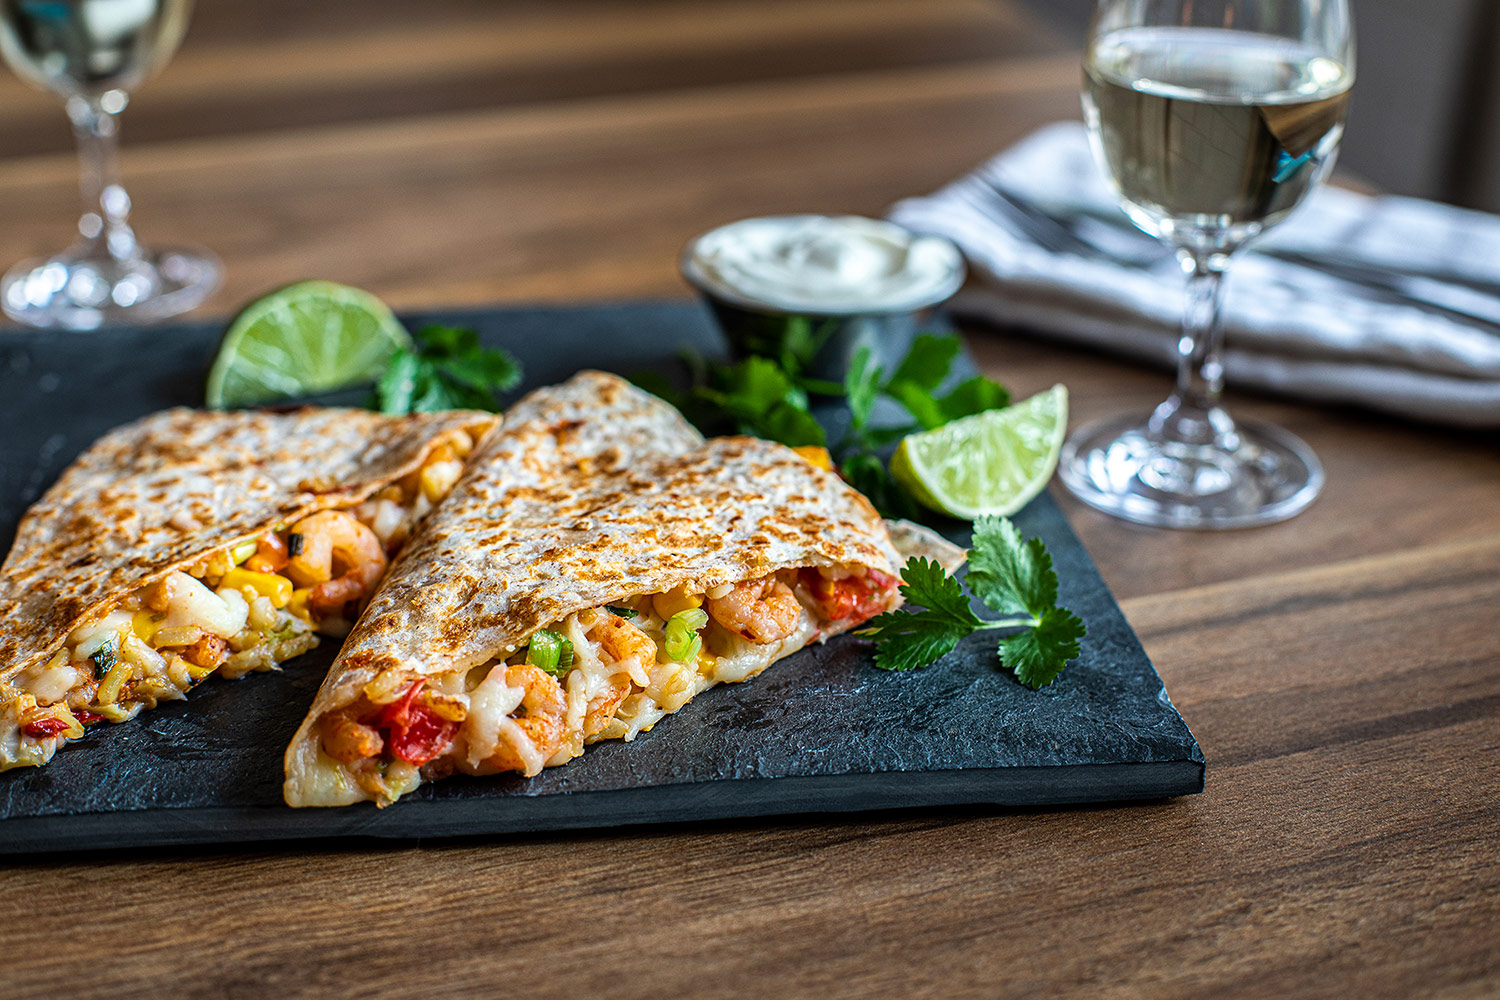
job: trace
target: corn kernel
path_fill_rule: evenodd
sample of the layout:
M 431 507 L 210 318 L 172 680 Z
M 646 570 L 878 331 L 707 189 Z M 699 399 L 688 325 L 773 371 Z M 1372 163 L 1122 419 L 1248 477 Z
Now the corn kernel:
M 158 629 L 154 637 L 156 646 L 161 648 L 192 645 L 200 640 L 203 636 L 203 630 L 196 626 L 176 626 Z
M 216 667 L 204 667 L 194 664 L 189 661 L 183 661 L 186 673 L 195 681 L 200 681 L 204 678 L 213 673 Z
M 657 614 L 665 620 L 682 611 L 698 608 L 702 605 L 703 599 L 701 595 L 688 595 L 681 586 L 669 591 L 651 596 L 652 605 Z
M 147 611 L 138 611 L 132 617 L 132 627 L 137 636 L 144 642 L 149 644 L 160 627 L 166 615 Z
M 819 446 L 799 446 L 792 449 L 798 455 L 811 464 L 827 471 L 832 471 L 833 465 L 830 454 L 826 448 Z
M 117 659 L 100 684 L 96 692 L 95 699 L 99 705 L 113 704 L 117 699 L 122 686 L 132 673 L 131 666 L 123 659 Z
M 289 579 L 278 574 L 257 572 L 240 568 L 235 568 L 226 573 L 221 581 L 221 585 L 236 590 L 246 587 L 253 589 L 256 593 L 269 599 L 274 607 L 279 609 L 285 607 L 293 596 L 293 585 Z
M 462 473 L 462 464 L 454 459 L 443 461 L 434 461 L 422 468 L 420 474 L 420 485 L 423 493 L 429 502 L 436 503 L 449 492 Z
M 116 704 L 102 704 L 96 703 L 90 707 L 90 710 L 111 722 L 121 722 L 129 720 L 132 716 L 131 710 Z
M 285 603 L 285 607 L 288 612 L 304 621 L 311 623 L 311 617 L 307 604 L 312 588 L 299 588 L 292 591 L 289 600 Z

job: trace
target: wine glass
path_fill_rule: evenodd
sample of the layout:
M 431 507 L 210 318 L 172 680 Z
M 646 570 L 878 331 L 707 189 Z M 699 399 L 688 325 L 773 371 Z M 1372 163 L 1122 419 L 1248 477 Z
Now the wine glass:
M 118 176 L 118 118 L 132 91 L 161 68 L 174 53 L 186 29 L 193 0 L 0 0 L 0 55 L 23 79 L 63 98 L 79 146 L 84 212 L 78 225 L 79 238 L 61 254 L 16 265 L 0 281 L 0 304 L 11 318 L 28 326 L 91 330 L 109 322 L 144 322 L 178 314 L 200 304 L 217 285 L 222 270 L 216 258 L 202 249 L 151 250 L 138 241 L 127 219 L 132 204 Z
M 1335 158 L 1354 75 L 1354 41 L 1346 0 L 1097 0 L 1085 58 L 1084 111 L 1094 151 L 1134 224 L 1173 247 L 1187 277 L 1188 298 L 1179 341 L 1177 389 L 1151 413 L 1108 418 L 1081 427 L 1066 441 L 1059 465 L 1063 481 L 1081 500 L 1118 517 L 1150 525 L 1204 529 L 1235 528 L 1281 521 L 1303 510 L 1321 490 L 1324 472 L 1307 444 L 1279 427 L 1233 420 L 1220 404 L 1223 281 L 1232 253 L 1286 216 L 1328 172 Z

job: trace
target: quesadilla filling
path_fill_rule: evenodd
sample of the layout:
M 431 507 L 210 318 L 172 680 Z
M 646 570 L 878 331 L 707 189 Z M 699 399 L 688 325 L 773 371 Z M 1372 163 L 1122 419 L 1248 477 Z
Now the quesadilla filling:
M 417 679 L 400 668 L 387 669 L 367 684 L 354 704 L 323 716 L 319 721 L 325 780 L 351 781 L 382 803 L 390 803 L 422 782 L 458 771 L 480 775 L 516 770 L 528 776 L 581 755 L 585 745 L 603 739 L 632 739 L 715 683 L 743 681 L 813 641 L 827 639 L 900 604 L 897 578 L 866 567 L 787 569 L 765 577 L 692 593 L 678 589 L 582 610 L 531 634 L 527 645 L 468 670 Z
M 271 668 L 318 645 L 317 632 L 342 638 L 415 525 L 451 490 L 474 443 L 463 430 L 451 430 L 429 451 L 421 467 L 352 509 L 324 509 L 204 557 L 130 593 L 114 607 L 74 630 L 51 659 L 19 675 L 18 691 L 0 711 L 0 738 L 11 743 L 12 759 L 41 763 L 64 741 L 81 737 L 85 726 L 103 720 L 121 722 L 162 701 L 179 699 L 212 673 L 232 679 Z

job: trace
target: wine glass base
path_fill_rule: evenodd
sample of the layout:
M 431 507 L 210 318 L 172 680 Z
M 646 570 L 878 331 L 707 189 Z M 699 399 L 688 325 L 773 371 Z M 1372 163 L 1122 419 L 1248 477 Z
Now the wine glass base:
M 1065 443 L 1059 461 L 1059 476 L 1075 497 L 1108 514 L 1142 524 L 1183 529 L 1217 530 L 1250 527 L 1285 520 L 1304 510 L 1320 492 L 1325 478 L 1320 463 L 1306 442 L 1279 428 L 1259 423 L 1236 423 L 1229 444 L 1185 444 L 1163 440 L 1149 429 L 1149 414 L 1111 417 L 1078 428 Z
M 215 256 L 201 248 L 175 248 L 156 251 L 143 250 L 140 255 L 123 260 L 67 252 L 51 258 L 25 261 L 15 266 L 0 279 L 0 307 L 16 322 L 36 328 L 88 331 L 112 324 L 136 324 L 160 320 L 186 312 L 202 303 L 218 285 L 223 269 Z

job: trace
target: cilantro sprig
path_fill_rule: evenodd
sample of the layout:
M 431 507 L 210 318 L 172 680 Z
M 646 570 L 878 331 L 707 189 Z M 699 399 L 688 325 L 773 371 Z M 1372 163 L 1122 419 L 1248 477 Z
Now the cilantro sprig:
M 1008 617 L 988 621 L 975 614 L 963 585 L 935 563 L 921 558 L 910 559 L 902 571 L 901 595 L 914 607 L 878 615 L 856 634 L 876 641 L 875 664 L 883 669 L 902 671 L 929 665 L 951 652 L 963 638 L 982 630 L 1019 629 L 999 641 L 998 654 L 1002 667 L 1011 671 L 1019 682 L 1037 690 L 1054 682 L 1069 661 L 1077 656 L 1086 630 L 1080 617 L 1057 605 L 1058 581 L 1050 556 L 1040 539 L 1025 539 L 1007 518 L 984 517 L 975 522 L 967 580 L 968 590 L 989 608 Z
M 399 414 L 457 409 L 497 410 L 497 394 L 515 387 L 521 379 L 521 365 L 508 351 L 481 347 L 477 332 L 471 329 L 436 325 L 430 325 L 416 331 L 413 348 L 403 348 L 394 354 L 376 386 L 376 404 L 381 413 Z
M 810 377 L 806 371 L 831 330 L 827 324 L 815 328 L 806 318 L 792 317 L 779 339 L 764 334 L 747 346 L 755 353 L 733 364 L 711 364 L 695 354 L 684 355 L 692 377 L 691 389 L 678 393 L 661 377 L 637 377 L 639 384 L 673 403 L 706 434 L 743 433 L 796 446 L 827 446 L 843 477 L 888 516 L 918 517 L 917 502 L 890 475 L 882 450 L 908 434 L 937 427 L 954 419 L 1009 404 L 1006 388 L 978 374 L 941 393 L 963 348 L 959 337 L 924 334 L 917 337 L 907 354 L 891 373 L 875 363 L 868 347 L 855 352 L 842 383 Z M 848 410 L 847 430 L 832 445 L 812 411 L 814 397 L 842 400 Z M 908 419 L 893 423 L 875 421 L 876 405 L 882 397 L 897 403 Z

